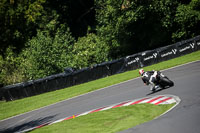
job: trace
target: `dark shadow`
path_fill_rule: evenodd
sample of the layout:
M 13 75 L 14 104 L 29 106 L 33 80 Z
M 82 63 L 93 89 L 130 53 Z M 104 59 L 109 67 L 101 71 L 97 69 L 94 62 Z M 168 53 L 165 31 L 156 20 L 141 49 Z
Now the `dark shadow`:
M 0 133 L 7 133 L 22 132 L 24 130 L 29 129 L 34 127 L 39 126 L 46 123 L 50 122 L 56 115 L 52 115 L 54 116 L 50 116 L 36 120 L 31 121 L 20 125 L 14 126 L 16 127 L 11 127 L 6 129 L 6 128 L 0 131 Z
M 171 86 L 168 86 L 164 88 L 159 88 L 154 91 L 153 91 L 150 93 L 146 94 L 146 96 L 148 96 L 161 91 L 172 87 L 174 86 L 169 87 Z

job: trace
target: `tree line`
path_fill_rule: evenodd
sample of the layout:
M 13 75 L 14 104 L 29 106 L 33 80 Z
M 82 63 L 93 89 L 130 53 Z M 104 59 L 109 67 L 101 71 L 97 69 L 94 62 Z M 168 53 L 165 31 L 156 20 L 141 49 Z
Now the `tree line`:
M 142 51 L 167 45 L 199 35 L 200 35 L 200 0 L 116 0 L 55 0 L 0 0 L 0 59 L 0 84 L 7 85 L 45 77 L 54 74 L 62 72 L 69 67 L 76 69 L 80 69 L 85 67 L 89 67 L 96 64 L 115 59 Z

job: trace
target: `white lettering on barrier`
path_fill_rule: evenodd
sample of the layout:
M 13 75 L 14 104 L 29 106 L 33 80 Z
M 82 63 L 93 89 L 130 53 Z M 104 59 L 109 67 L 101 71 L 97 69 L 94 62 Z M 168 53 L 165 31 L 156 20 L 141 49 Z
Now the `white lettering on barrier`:
M 186 47 L 179 50 L 179 52 L 182 52 L 187 50 L 190 49 L 190 46 L 186 46 Z
M 136 62 L 136 60 L 133 60 L 127 63 L 128 65 L 132 64 Z
M 194 45 L 196 44 L 192 43 L 190 45 L 192 49 L 194 49 Z
M 177 50 L 178 49 L 171 49 L 173 50 L 163 54 L 161 54 L 161 57 L 165 57 L 169 55 L 176 54 Z
M 172 51 L 175 55 L 177 51 L 177 49 L 172 49 Z
M 153 55 L 156 59 L 157 56 L 157 53 L 153 53 Z
M 200 42 L 197 42 L 197 45 L 200 45 Z
M 185 51 L 189 49 L 194 49 L 195 45 L 195 43 L 190 43 L 190 45 L 183 48 L 178 51 L 181 52 Z
M 155 58 L 154 57 L 153 55 L 145 58 L 144 57 L 144 61 L 151 59 Z
M 163 57 L 173 54 L 173 52 L 168 52 L 166 53 L 161 55 L 161 57 Z
M 142 56 L 146 55 L 146 53 L 142 53 Z
M 137 56 L 135 59 L 127 63 L 129 65 L 130 65 L 139 61 L 139 58 Z
M 157 53 L 152 53 L 154 54 L 145 58 L 144 57 L 144 61 L 146 61 L 150 59 L 157 58 L 158 53 L 157 55 Z

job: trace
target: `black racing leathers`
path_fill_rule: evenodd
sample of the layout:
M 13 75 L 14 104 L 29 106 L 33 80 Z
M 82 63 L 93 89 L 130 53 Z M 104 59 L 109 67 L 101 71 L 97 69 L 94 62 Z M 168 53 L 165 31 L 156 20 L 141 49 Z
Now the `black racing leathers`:
M 156 71 L 152 70 L 154 71 L 149 71 L 145 72 L 141 75 L 142 77 L 143 82 L 147 85 L 151 85 L 151 90 L 154 90 L 156 85 L 157 85 L 158 79 L 157 80 L 158 75 L 160 75 L 164 76 L 161 72 L 157 71 Z
M 142 77 L 143 82 L 147 85 L 151 84 L 150 83 L 150 79 L 151 77 L 154 73 L 154 71 L 149 71 L 145 72 L 141 75 Z

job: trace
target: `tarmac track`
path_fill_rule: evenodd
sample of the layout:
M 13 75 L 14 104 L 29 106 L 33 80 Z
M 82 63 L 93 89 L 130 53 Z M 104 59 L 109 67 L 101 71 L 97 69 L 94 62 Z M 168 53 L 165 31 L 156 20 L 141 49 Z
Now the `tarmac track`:
M 152 94 L 150 92 L 149 87 L 143 85 L 142 81 L 138 78 L 119 84 L 112 86 L 90 93 L 67 100 L 33 111 L 14 117 L 4 120 L 0 121 L 0 132 L 19 132 L 26 129 L 40 125 L 47 122 L 53 121 L 71 116 L 75 114 L 79 114 L 93 109 L 102 107 L 129 100 L 145 97 L 148 95 L 160 95 L 169 94 L 179 96 L 181 103 L 171 111 L 157 119 L 151 121 L 129 129 L 121 132 L 124 133 L 187 133 L 196 133 L 200 132 L 200 125 L 199 127 L 200 119 L 200 85 L 199 87 L 200 79 L 200 61 L 169 69 L 162 72 L 175 82 L 175 86 Z

